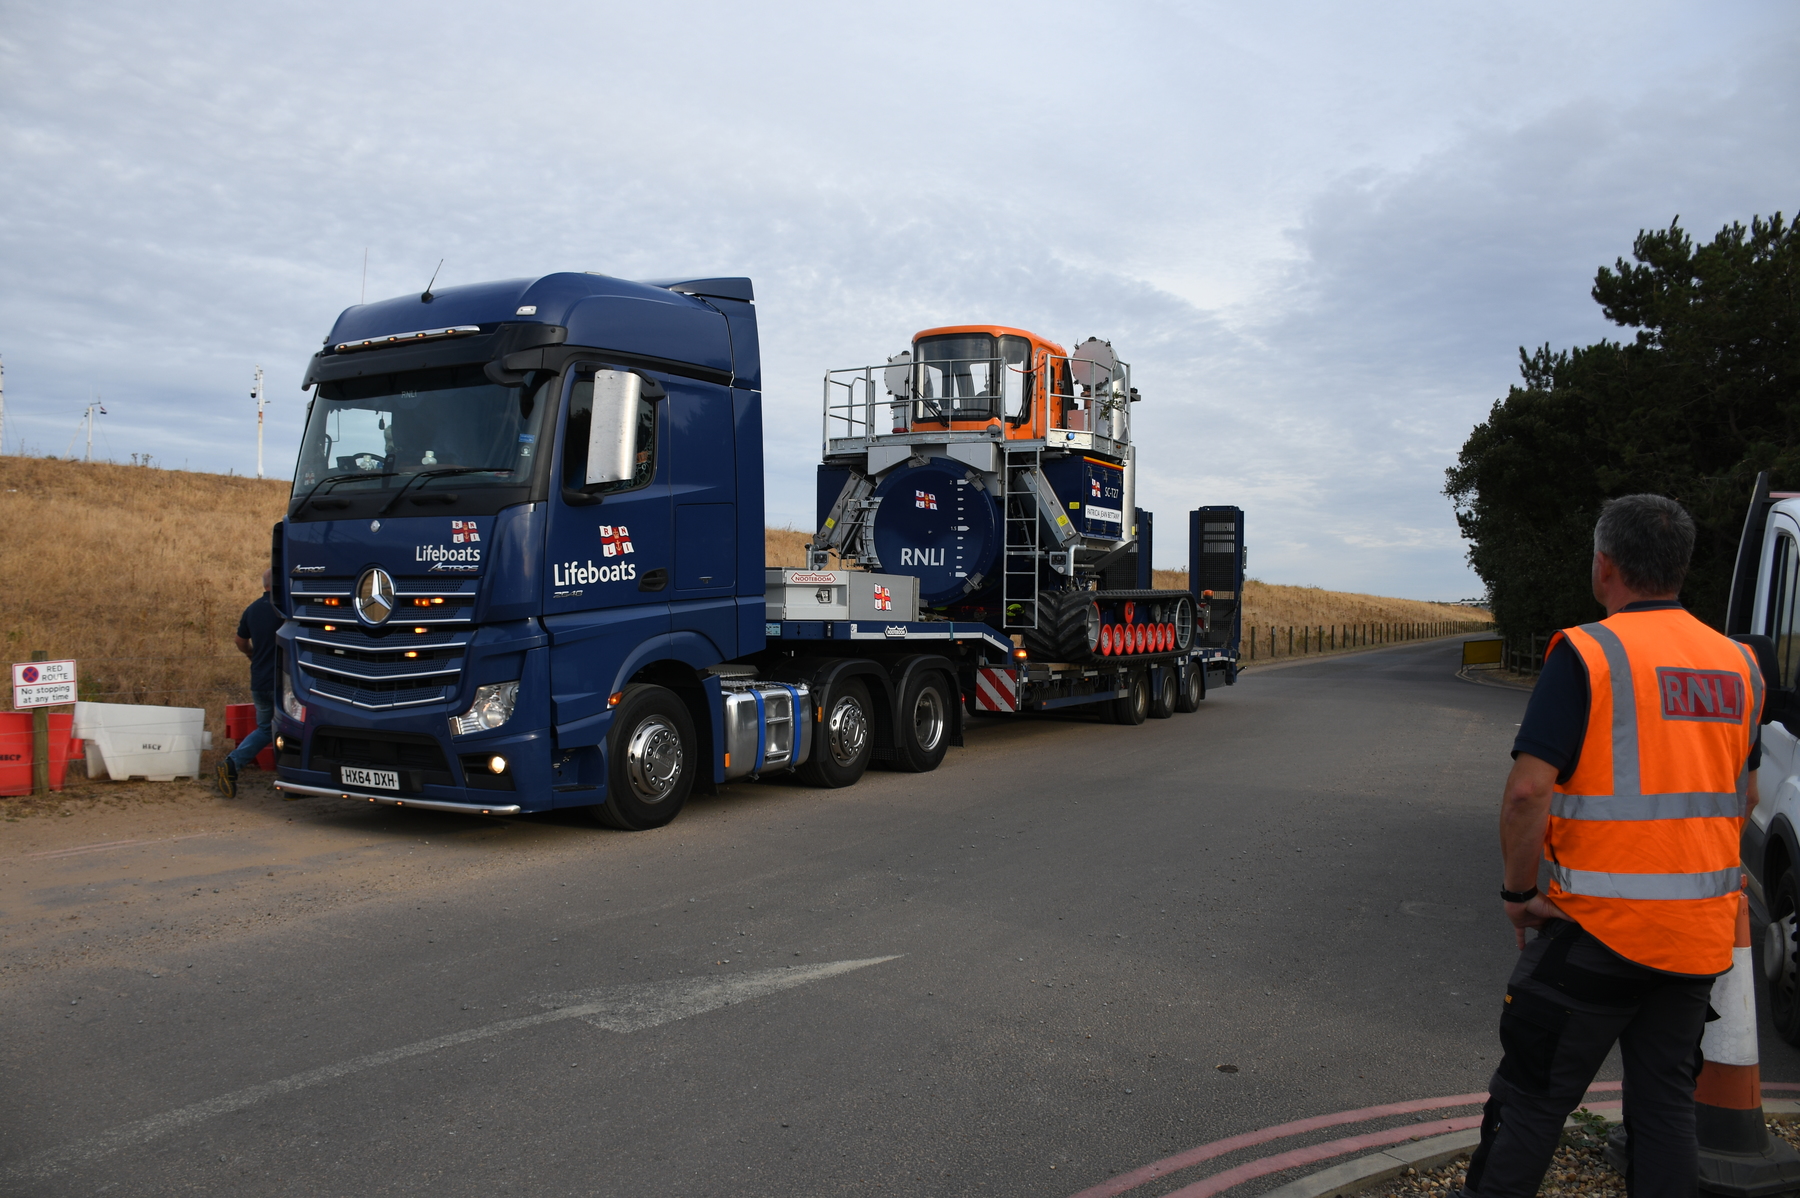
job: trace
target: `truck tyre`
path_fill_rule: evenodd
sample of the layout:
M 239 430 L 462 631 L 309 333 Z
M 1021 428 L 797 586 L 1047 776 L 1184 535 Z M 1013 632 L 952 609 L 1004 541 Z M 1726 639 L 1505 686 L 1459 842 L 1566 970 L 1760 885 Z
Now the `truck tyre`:
M 919 671 L 910 682 L 901 698 L 900 723 L 901 751 L 895 765 L 904 772 L 929 772 L 938 766 L 947 752 L 951 726 L 951 690 L 943 674 L 933 671 Z
M 1785 871 L 1771 894 L 1769 906 L 1770 918 L 1763 947 L 1765 976 L 1768 980 L 1769 1009 L 1773 1025 L 1782 1038 L 1791 1044 L 1800 1045 L 1800 962 L 1796 962 L 1796 918 L 1800 916 L 1800 886 L 1792 870 Z
M 873 714 L 866 686 L 857 678 L 845 678 L 836 684 L 817 706 L 823 715 L 814 731 L 812 757 L 795 771 L 801 780 L 811 785 L 826 788 L 837 788 L 851 785 L 858 781 L 867 768 L 873 752 Z
M 1148 712 L 1149 718 L 1162 719 L 1171 718 L 1175 712 L 1178 695 L 1174 669 L 1164 669 L 1158 671 L 1158 681 L 1153 690 Z
M 1141 725 L 1146 719 L 1150 702 L 1150 692 L 1147 671 L 1135 671 L 1130 674 L 1126 685 L 1127 693 L 1122 697 L 1113 700 L 1110 705 L 1111 722 L 1124 725 Z
M 1197 711 L 1205 696 L 1205 676 L 1204 667 L 1196 664 L 1191 664 L 1183 673 L 1178 687 L 1175 708 L 1176 712 L 1189 713 Z
M 679 814 L 691 791 L 697 767 L 694 729 L 689 711 L 676 695 L 662 687 L 642 684 L 627 687 L 616 710 L 608 738 L 608 798 L 592 812 L 603 823 L 629 832 L 664 826 Z

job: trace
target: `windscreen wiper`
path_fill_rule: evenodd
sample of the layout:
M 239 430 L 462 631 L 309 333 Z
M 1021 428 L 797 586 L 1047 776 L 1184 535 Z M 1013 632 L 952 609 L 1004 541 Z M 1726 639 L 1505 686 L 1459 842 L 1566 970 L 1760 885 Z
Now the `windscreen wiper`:
M 398 476 L 400 472 L 391 472 L 372 474 L 360 472 L 347 472 L 340 474 L 327 476 L 316 484 L 300 502 L 296 510 L 305 506 L 319 490 L 331 484 L 350 479 L 378 479 Z
M 378 515 L 387 515 L 404 495 L 414 482 L 435 477 L 487 472 L 502 473 L 510 473 L 513 468 L 509 465 L 493 467 L 453 467 L 421 472 L 412 475 L 381 510 Z

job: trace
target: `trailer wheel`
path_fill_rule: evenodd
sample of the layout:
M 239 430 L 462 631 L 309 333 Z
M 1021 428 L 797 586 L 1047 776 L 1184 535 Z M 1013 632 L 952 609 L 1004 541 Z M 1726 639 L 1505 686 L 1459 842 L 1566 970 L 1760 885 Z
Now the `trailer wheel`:
M 895 764 L 905 772 L 929 772 L 938 766 L 947 752 L 951 719 L 949 689 L 941 672 L 921 671 L 908 685 L 901 701 L 901 752 Z
M 851 785 L 858 781 L 867 768 L 873 752 L 873 727 L 870 701 L 865 685 L 855 678 L 846 678 L 835 685 L 819 704 L 822 717 L 815 731 L 813 752 L 809 761 L 797 768 L 796 773 L 805 783 L 824 788 L 837 788 Z
M 1182 713 L 1191 713 L 1197 711 L 1205 696 L 1205 674 L 1204 667 L 1196 664 L 1191 664 L 1183 673 L 1176 697 L 1175 710 Z
M 657 685 L 629 686 L 617 707 L 608 737 L 608 799 L 591 810 L 600 822 L 625 831 L 647 830 L 668 824 L 679 814 L 692 788 L 695 771 L 695 737 L 688 709 L 675 694 Z
M 1147 717 L 1150 700 L 1150 691 L 1146 671 L 1134 671 L 1129 675 L 1126 695 L 1112 701 L 1109 706 L 1112 723 L 1135 726 L 1143 723 Z
M 1175 712 L 1178 699 L 1176 682 L 1173 669 L 1167 668 L 1158 671 L 1158 681 L 1155 686 L 1149 705 L 1148 714 L 1149 718 L 1162 719 L 1171 718 Z

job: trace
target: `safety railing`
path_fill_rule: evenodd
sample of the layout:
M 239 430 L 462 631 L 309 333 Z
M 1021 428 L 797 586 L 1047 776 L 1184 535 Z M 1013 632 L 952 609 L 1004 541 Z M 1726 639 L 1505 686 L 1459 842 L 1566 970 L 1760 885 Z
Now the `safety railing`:
M 905 353 L 883 365 L 829 370 L 823 379 L 822 440 L 827 453 L 835 441 L 950 429 L 956 424 L 997 423 L 1009 431 L 1030 424 L 1042 435 L 1064 430 L 1092 433 L 1123 444 L 1130 441 L 1130 365 L 1122 362 L 1100 363 L 1070 356 L 1040 355 L 1032 369 L 1000 358 L 913 360 Z

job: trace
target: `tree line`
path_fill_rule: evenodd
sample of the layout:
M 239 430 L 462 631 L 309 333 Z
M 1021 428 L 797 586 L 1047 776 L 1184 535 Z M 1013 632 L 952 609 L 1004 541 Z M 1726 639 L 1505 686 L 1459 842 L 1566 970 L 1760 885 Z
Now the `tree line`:
M 1666 229 L 1639 232 L 1631 257 L 1598 270 L 1591 294 L 1608 319 L 1635 335 L 1566 350 L 1520 350 L 1522 384 L 1512 386 L 1465 442 L 1445 482 L 1474 569 L 1487 586 L 1496 621 L 1508 634 L 1537 632 L 1594 620 L 1602 614 L 1588 588 L 1593 526 L 1604 500 L 1631 493 L 1656 492 L 1680 501 L 1695 518 L 1699 536 L 1681 600 L 1697 617 L 1722 628 L 1738 539 L 1756 474 L 1769 468 L 1775 489 L 1800 489 L 1800 216 L 1788 222 L 1778 213 L 1726 225 L 1708 244 L 1696 245 L 1676 218 Z

